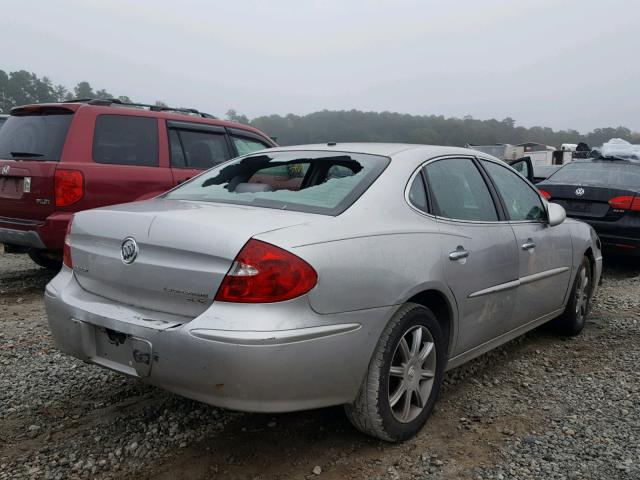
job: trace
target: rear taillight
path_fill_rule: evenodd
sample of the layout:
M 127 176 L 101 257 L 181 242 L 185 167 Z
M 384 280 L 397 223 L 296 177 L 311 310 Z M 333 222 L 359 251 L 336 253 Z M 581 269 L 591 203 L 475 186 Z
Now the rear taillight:
M 547 200 L 551 198 L 551 194 L 548 192 L 544 190 L 539 190 L 540 194 Z
M 61 207 L 72 205 L 82 199 L 84 192 L 84 182 L 82 172 L 77 170 L 61 169 L 57 169 L 55 172 L 55 205 Z
M 220 301 L 242 303 L 269 303 L 289 300 L 304 294 L 311 290 L 317 284 L 317 273 L 307 262 L 287 251 L 268 243 L 251 239 L 242 249 L 235 259 L 216 294 L 215 300 Z
M 633 196 L 628 195 L 624 196 L 618 196 L 611 199 L 608 202 L 611 207 L 618 210 L 623 210 L 640 211 L 640 196 Z
M 73 268 L 73 264 L 71 254 L 71 242 L 70 237 L 73 219 L 72 216 L 68 224 L 63 246 L 63 264 L 70 268 Z

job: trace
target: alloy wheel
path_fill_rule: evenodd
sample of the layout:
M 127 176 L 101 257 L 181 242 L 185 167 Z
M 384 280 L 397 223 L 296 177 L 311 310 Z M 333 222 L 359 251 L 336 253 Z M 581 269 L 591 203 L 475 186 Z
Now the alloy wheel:
M 399 422 L 408 423 L 418 417 L 425 407 L 433 386 L 437 360 L 435 343 L 431 334 L 427 328 L 421 325 L 417 325 L 406 331 L 396 346 L 390 368 L 388 392 L 389 405 L 394 416 Z
M 585 267 L 583 267 L 579 273 L 578 284 L 575 295 L 576 317 L 581 322 L 585 317 L 587 312 L 590 292 L 589 290 L 590 286 L 590 280 Z

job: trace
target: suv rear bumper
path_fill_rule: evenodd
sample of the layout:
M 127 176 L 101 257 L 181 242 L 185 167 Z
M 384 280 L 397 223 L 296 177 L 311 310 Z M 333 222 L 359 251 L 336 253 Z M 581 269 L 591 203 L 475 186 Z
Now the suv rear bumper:
M 37 221 L 0 217 L 0 243 L 10 245 L 14 245 L 36 249 L 59 250 L 63 249 L 64 238 L 67 229 L 68 223 L 74 213 L 68 212 L 61 213 L 53 213 L 43 221 Z

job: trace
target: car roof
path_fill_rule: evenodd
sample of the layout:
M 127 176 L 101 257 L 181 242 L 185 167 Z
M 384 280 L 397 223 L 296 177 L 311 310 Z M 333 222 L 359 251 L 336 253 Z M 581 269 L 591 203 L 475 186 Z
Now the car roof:
M 377 155 L 391 157 L 400 153 L 413 152 L 430 157 L 455 154 L 464 155 L 478 155 L 484 158 L 492 158 L 491 156 L 470 149 L 457 147 L 400 143 L 389 143 L 361 142 L 357 143 L 329 142 L 330 143 L 297 145 L 284 147 L 276 147 L 271 150 L 284 151 L 331 151 Z
M 205 117 L 184 112 L 171 110 L 150 110 L 126 104 L 115 104 L 106 105 L 72 101 L 68 102 L 42 103 L 37 103 L 18 106 L 13 108 L 11 112 L 32 109 L 61 108 L 76 112 L 80 109 L 95 109 L 104 114 L 135 115 L 146 116 L 168 120 L 206 124 L 220 126 L 242 130 L 256 134 L 273 142 L 265 133 L 251 126 L 237 123 L 212 117 Z

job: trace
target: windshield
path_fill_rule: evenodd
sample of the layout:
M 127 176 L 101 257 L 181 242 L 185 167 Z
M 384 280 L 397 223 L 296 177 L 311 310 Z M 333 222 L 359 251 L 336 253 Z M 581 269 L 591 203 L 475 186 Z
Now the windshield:
M 575 162 L 567 164 L 547 179 L 547 182 L 567 184 L 592 185 L 596 186 L 600 185 L 614 188 L 637 189 L 640 185 L 640 165 L 613 161 L 598 161 L 594 162 Z
M 51 109 L 47 110 L 40 110 L 24 115 L 10 115 L 0 130 L 0 158 L 7 159 L 38 160 L 59 160 L 73 113 L 67 110 L 59 109 Z
M 381 156 L 338 152 L 283 151 L 241 157 L 214 168 L 166 194 L 164 198 L 173 199 L 228 203 L 333 215 L 338 215 L 351 205 L 375 180 L 388 164 L 389 158 Z

